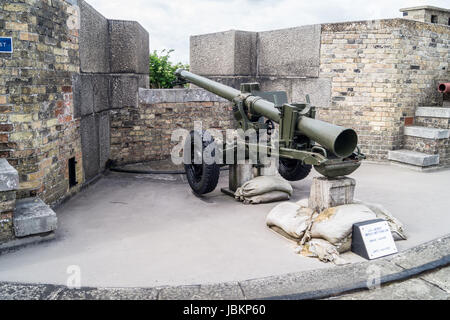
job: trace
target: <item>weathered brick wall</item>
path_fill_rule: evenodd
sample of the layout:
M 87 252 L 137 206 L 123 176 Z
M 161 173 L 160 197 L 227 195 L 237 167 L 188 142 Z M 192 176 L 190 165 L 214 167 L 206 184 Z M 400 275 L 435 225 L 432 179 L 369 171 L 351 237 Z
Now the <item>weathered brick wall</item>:
M 220 98 L 201 89 L 173 89 L 169 90 L 147 89 L 139 89 L 139 103 L 138 108 L 124 108 L 112 111 L 111 118 L 111 159 L 120 164 L 140 162 L 144 161 L 166 159 L 170 157 L 171 150 L 177 144 L 171 142 L 171 134 L 176 129 L 193 130 L 194 121 L 202 121 L 202 129 L 229 129 L 235 126 L 232 114 L 232 107 L 229 102 Z
M 399 19 L 355 22 L 322 25 L 320 77 L 331 79 L 331 103 L 329 107 L 320 109 L 319 115 L 320 119 L 355 128 L 358 132 L 362 149 L 371 159 L 385 160 L 388 150 L 398 149 L 403 146 L 403 129 L 406 118 L 413 117 L 417 106 L 421 105 L 440 104 L 441 98 L 437 93 L 437 82 L 450 78 L 448 67 L 449 58 L 450 30 L 446 27 Z
M 279 90 L 286 91 L 291 102 L 303 102 L 305 94 L 309 94 L 313 104 L 318 107 L 318 117 L 323 120 L 357 129 L 362 149 L 369 159 L 386 160 L 388 151 L 403 147 L 403 130 L 405 123 L 412 124 L 415 108 L 420 105 L 440 104 L 442 97 L 437 94 L 436 86 L 439 81 L 450 79 L 449 66 L 449 26 L 399 19 L 382 20 L 350 22 L 316 25 L 263 32 L 230 31 L 191 37 L 191 63 L 192 71 L 238 88 L 240 83 L 246 81 L 259 81 L 264 91 Z M 248 63 L 256 65 L 248 70 Z
M 6 158 L 19 172 L 21 181 L 18 196 L 23 197 L 39 195 L 48 203 L 52 203 L 78 188 L 69 191 L 68 174 L 68 159 L 75 156 L 77 163 L 77 180 L 83 183 L 83 175 L 79 126 L 79 121 L 73 117 L 72 74 L 79 71 L 78 38 L 78 30 L 69 28 L 68 20 L 78 13 L 68 2 L 61 0 L 33 1 L 1 0 L 0 35 L 13 38 L 14 50 L 13 54 L 0 54 L 0 157 Z

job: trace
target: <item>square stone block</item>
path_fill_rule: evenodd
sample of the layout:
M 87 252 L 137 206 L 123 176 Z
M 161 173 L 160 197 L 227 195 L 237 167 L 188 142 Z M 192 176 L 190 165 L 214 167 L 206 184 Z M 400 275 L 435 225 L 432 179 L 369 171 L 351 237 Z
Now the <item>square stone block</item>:
M 354 179 L 347 177 L 342 177 L 330 179 L 325 177 L 315 177 L 313 180 L 309 200 L 309 207 L 318 212 L 320 212 L 328 208 L 353 203 L 355 187 L 356 183 Z
M 56 230 L 57 226 L 57 218 L 55 212 L 39 198 L 28 198 L 17 201 L 13 220 L 14 224 L 14 230 L 16 237 L 23 237 L 38 234 L 45 233 Z
M 193 36 L 190 39 L 190 64 L 192 72 L 202 75 L 222 76 L 227 75 L 241 75 L 246 76 L 255 75 L 256 71 L 256 32 L 251 32 L 235 30 L 230 31 Z
M 109 46 L 108 20 L 98 12 L 84 0 L 80 0 L 79 3 L 81 17 L 81 26 L 79 36 L 79 45 L 80 57 L 81 71 L 87 73 L 106 73 L 110 72 L 109 52 L 110 44 Z
M 307 77 L 319 77 L 320 53 L 321 25 L 310 25 L 293 28 L 263 32 L 258 33 L 258 74 L 261 76 L 284 76 Z
M 148 74 L 149 52 L 149 34 L 138 22 L 133 21 L 109 20 L 110 53 L 111 61 L 111 73 L 129 73 Z
M 113 109 L 119 109 L 125 107 L 137 107 L 138 99 L 138 87 L 139 83 L 138 79 L 139 77 L 135 75 L 116 75 L 111 78 L 110 87 L 111 85 L 111 105 Z
M 17 190 L 19 187 L 19 176 L 17 170 L 9 164 L 7 160 L 4 158 L 0 158 L 0 192 L 6 191 Z

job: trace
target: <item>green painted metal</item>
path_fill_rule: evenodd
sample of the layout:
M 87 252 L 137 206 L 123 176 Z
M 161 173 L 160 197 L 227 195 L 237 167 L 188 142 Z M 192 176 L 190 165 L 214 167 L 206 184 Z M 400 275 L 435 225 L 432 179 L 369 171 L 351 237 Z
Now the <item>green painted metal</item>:
M 286 93 L 280 92 L 272 92 L 260 93 L 259 84 L 255 83 L 242 84 L 240 91 L 187 71 L 180 69 L 175 72 L 178 78 L 192 83 L 234 103 L 234 115 L 240 127 L 245 130 L 252 128 L 256 129 L 265 128 L 265 124 L 260 121 L 262 116 L 280 124 L 279 151 L 273 150 L 268 147 L 273 155 L 278 152 L 279 157 L 299 160 L 306 164 L 314 165 L 318 172 L 328 177 L 334 177 L 348 174 L 356 170 L 360 165 L 360 160 L 366 157 L 357 150 L 358 137 L 354 130 L 346 128 L 315 119 L 315 108 L 310 105 L 309 96 L 306 97 L 307 104 L 288 104 Z M 319 144 L 322 148 L 315 144 Z

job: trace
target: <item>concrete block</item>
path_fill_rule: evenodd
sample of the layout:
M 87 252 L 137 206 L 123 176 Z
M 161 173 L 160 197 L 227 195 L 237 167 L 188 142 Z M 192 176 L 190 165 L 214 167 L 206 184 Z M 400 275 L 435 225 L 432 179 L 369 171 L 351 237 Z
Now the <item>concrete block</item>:
M 425 167 L 439 164 L 439 154 L 432 155 L 414 151 L 408 150 L 395 150 L 388 152 L 388 158 L 389 160 L 421 167 Z
M 110 138 L 110 119 L 109 112 L 105 112 L 96 115 L 96 122 L 98 130 L 99 142 L 99 161 L 100 171 L 104 171 L 106 162 L 110 159 L 110 145 L 111 147 Z
M 354 192 L 356 183 L 354 179 L 347 177 L 342 177 L 331 179 L 324 177 L 315 177 L 313 180 L 309 200 L 309 207 L 318 212 L 320 212 L 328 208 L 353 203 Z
M 99 168 L 100 161 L 99 140 L 99 136 L 94 115 L 90 115 L 82 118 L 80 125 L 82 147 L 83 159 L 83 164 L 85 175 L 86 182 L 88 181 L 96 176 L 100 171 L 100 166 Z
M 15 210 L 16 194 L 16 190 L 12 190 L 8 191 L 0 191 L 0 214 L 4 214 L 11 213 Z
M 92 75 L 91 79 L 92 83 L 93 97 L 93 109 L 96 113 L 104 111 L 110 109 L 110 77 L 107 75 L 96 74 L 98 75 Z
M 16 204 L 16 209 L 13 220 L 14 222 L 14 229 L 16 237 L 23 237 L 38 234 L 45 233 L 56 230 L 57 226 L 57 218 L 55 212 L 39 198 L 26 198 L 28 199 L 18 200 Z
M 190 39 L 190 64 L 192 72 L 202 75 L 222 75 L 234 76 L 238 75 L 247 76 L 255 75 L 256 69 L 256 43 L 257 33 L 244 31 L 232 30 L 224 32 L 193 36 Z
M 81 74 L 77 73 L 76 73 L 72 75 L 72 82 L 73 94 L 74 114 L 74 118 L 80 118 L 82 113 L 81 110 L 81 103 L 82 99 L 81 88 Z
M 117 109 L 125 107 L 137 107 L 138 97 L 138 77 L 133 75 L 114 75 L 111 79 L 110 85 L 111 89 L 111 106 L 113 109 Z
M 440 118 L 450 118 L 450 108 L 434 107 L 418 107 L 416 111 L 416 117 L 421 117 Z
M 150 88 L 150 83 L 149 75 L 147 74 L 139 74 L 138 76 L 137 74 L 138 80 L 138 87 L 141 88 Z
M 91 6 L 83 0 L 79 1 L 81 20 L 81 26 L 79 36 L 80 57 L 81 71 L 88 73 L 106 73 L 110 72 L 109 47 L 108 20 L 99 13 Z
M 149 48 L 149 34 L 139 23 L 132 21 L 110 20 L 108 21 L 109 29 L 110 47 L 111 67 L 111 72 L 116 73 L 133 73 L 148 74 Z
M 433 128 L 417 126 L 408 126 L 404 128 L 404 135 L 436 140 L 444 139 L 448 139 L 450 136 L 450 130 L 446 129 Z
M 77 118 L 88 115 L 93 114 L 94 110 L 94 95 L 93 79 L 93 75 L 81 74 L 77 74 L 72 76 L 73 93 L 74 105 L 74 117 Z
M 321 25 L 311 25 L 299 27 L 258 33 L 258 75 L 263 76 L 284 76 L 307 77 L 319 77 L 320 53 Z
M 19 176 L 17 170 L 9 164 L 7 160 L 4 158 L 0 158 L 0 192 L 16 190 L 19 189 Z

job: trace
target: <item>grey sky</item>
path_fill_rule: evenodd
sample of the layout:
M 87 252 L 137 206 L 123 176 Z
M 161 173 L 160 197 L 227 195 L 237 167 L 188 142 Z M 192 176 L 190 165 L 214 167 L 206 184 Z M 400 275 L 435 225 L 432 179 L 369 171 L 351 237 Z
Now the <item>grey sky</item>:
M 130 20 L 135 20 L 142 24 L 150 33 L 150 50 L 175 49 L 171 61 L 189 63 L 189 36 L 194 35 L 236 29 L 252 31 L 260 31 L 278 29 L 310 24 L 346 21 L 389 18 L 402 17 L 399 8 L 422 5 L 431 5 L 449 8 L 449 0 L 359 0 L 260 0 L 86 0 L 100 12 L 108 18 Z

